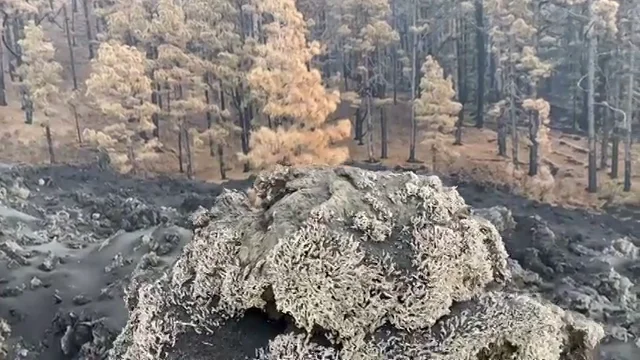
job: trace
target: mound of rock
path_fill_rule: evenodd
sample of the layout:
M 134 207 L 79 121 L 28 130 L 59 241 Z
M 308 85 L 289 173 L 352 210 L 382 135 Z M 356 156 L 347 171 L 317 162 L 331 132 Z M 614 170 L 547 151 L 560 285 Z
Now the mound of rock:
M 128 323 L 110 351 L 111 360 L 182 359 L 376 359 L 409 358 L 432 359 L 510 359 L 535 360 L 580 359 L 591 353 L 604 333 L 598 325 L 528 297 L 499 291 L 500 286 L 509 280 L 508 256 L 497 228 L 488 220 L 473 214 L 455 189 L 445 187 L 437 177 L 420 176 L 410 173 L 373 172 L 347 167 L 332 169 L 281 169 L 259 176 L 248 193 L 225 191 L 210 210 L 203 209 L 194 215 L 195 237 L 169 272 L 155 275 L 156 281 L 134 283 L 126 298 L 130 313 Z

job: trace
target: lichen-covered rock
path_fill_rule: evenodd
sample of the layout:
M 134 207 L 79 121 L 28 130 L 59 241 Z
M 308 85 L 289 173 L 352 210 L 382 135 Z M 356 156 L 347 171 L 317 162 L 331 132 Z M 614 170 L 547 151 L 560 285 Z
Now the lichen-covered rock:
M 269 343 L 268 347 L 259 350 L 255 360 L 302 359 L 348 359 L 355 358 L 363 360 L 388 359 L 461 360 L 505 360 L 509 359 L 526 360 L 568 360 L 589 359 L 582 356 L 595 354 L 594 350 L 604 334 L 601 327 L 579 315 L 568 313 L 554 305 L 542 304 L 526 296 L 494 292 L 490 292 L 481 295 L 472 301 L 454 306 L 451 314 L 438 321 L 434 326 L 428 329 L 408 332 L 380 329 L 365 346 L 366 352 L 351 354 L 346 350 L 340 351 L 307 342 L 299 335 L 290 334 L 279 336 Z M 296 351 L 303 356 L 291 356 Z
M 427 177 L 409 173 L 372 172 L 342 166 L 336 169 L 281 169 L 259 176 L 248 194 L 229 191 L 222 194 L 211 211 L 199 211 L 193 218 L 196 229 L 194 238 L 170 272 L 153 283 L 144 283 L 128 292 L 127 302 L 131 312 L 129 322 L 114 345 L 110 358 L 115 360 L 179 358 L 200 359 L 194 355 L 170 357 L 188 334 L 206 334 L 210 342 L 222 337 L 216 331 L 257 308 L 273 321 L 288 322 L 300 335 L 283 335 L 272 338 L 268 347 L 258 352 L 259 359 L 332 359 L 336 349 L 329 344 L 339 344 L 341 359 L 380 359 L 372 356 L 384 341 L 383 332 L 402 337 L 407 345 L 415 344 L 416 348 L 386 346 L 406 358 L 424 358 L 421 354 L 432 353 L 435 359 L 463 359 L 467 357 L 437 357 L 439 353 L 469 354 L 503 337 L 549 332 L 548 336 L 564 334 L 561 313 L 547 311 L 533 300 L 517 300 L 530 305 L 526 314 L 517 312 L 518 306 L 500 306 L 514 302 L 506 295 L 483 295 L 488 285 L 505 283 L 509 276 L 507 254 L 497 229 L 487 220 L 470 214 L 468 207 L 455 189 L 445 187 L 437 177 Z M 431 327 L 441 324 L 453 305 L 472 301 L 477 322 L 485 322 L 484 327 L 490 330 L 492 316 L 501 328 L 477 338 L 477 328 L 470 326 L 454 329 L 449 342 L 438 343 L 429 333 Z M 326 351 L 313 344 L 313 336 L 320 336 L 328 343 Z M 206 359 L 241 359 L 239 355 L 225 354 Z M 461 346 L 468 341 L 468 350 L 447 349 L 448 346 Z M 459 324 L 465 324 L 466 313 L 461 311 Z M 452 319 L 441 329 L 449 331 Z M 530 350 L 522 349 L 523 354 L 534 354 Z
M 7 342 L 6 344 L 8 338 L 11 333 L 11 329 L 7 323 L 4 319 L 0 318 L 0 359 L 4 359 L 8 354 L 8 347 Z

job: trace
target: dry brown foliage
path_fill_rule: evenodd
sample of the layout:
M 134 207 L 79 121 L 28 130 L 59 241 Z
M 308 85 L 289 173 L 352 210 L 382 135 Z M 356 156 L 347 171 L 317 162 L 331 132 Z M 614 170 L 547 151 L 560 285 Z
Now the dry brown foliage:
M 252 150 L 246 160 L 250 161 L 252 166 L 259 169 L 269 167 L 276 164 L 297 166 L 304 165 L 338 165 L 349 159 L 349 151 L 346 146 L 332 146 L 351 135 L 351 124 L 349 120 L 340 120 L 335 125 L 311 130 L 279 127 L 275 130 L 263 127 L 252 134 Z
M 267 37 L 266 43 L 256 48 L 260 55 L 248 76 L 248 82 L 262 105 L 262 113 L 273 118 L 278 125 L 276 129 L 262 127 L 252 134 L 250 142 L 251 150 L 248 155 L 239 155 L 242 159 L 249 161 L 254 167 L 264 168 L 278 164 L 300 165 L 305 164 L 320 164 L 335 165 L 347 160 L 349 156 L 347 147 L 335 145 L 340 141 L 350 136 L 350 122 L 346 120 L 339 121 L 335 124 L 327 124 L 328 116 L 335 111 L 340 100 L 338 91 L 329 91 L 323 86 L 321 72 L 307 66 L 314 56 L 320 53 L 320 45 L 316 42 L 306 43 L 307 26 L 301 14 L 296 8 L 294 0 L 271 0 L 258 4 L 256 11 L 272 16 L 275 21 L 264 26 Z

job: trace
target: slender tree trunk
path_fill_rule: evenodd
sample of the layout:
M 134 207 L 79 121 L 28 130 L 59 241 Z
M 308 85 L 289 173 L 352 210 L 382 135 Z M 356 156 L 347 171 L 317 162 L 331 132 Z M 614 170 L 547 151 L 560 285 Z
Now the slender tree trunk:
M 538 134 L 542 125 L 540 121 L 539 112 L 530 110 L 528 115 L 529 117 L 529 139 L 530 143 L 529 152 L 529 169 L 528 176 L 535 176 L 538 174 L 539 162 L 539 149 Z M 537 98 L 537 92 L 536 85 L 532 84 L 530 92 L 532 100 Z
M 602 135 L 601 141 L 600 164 L 600 169 L 606 169 L 608 166 L 608 160 L 611 126 L 611 122 L 609 118 L 609 109 L 601 105 L 595 115 L 597 116 L 596 123 L 600 124 Z M 601 56 L 599 60 L 599 66 L 600 70 L 598 78 L 597 93 L 598 103 L 603 104 L 607 99 L 607 80 L 608 76 L 607 71 L 609 56 Z
M 95 20 L 96 36 L 102 32 L 101 25 L 101 21 L 100 17 L 96 16 L 95 15 Z M 93 2 L 93 8 L 92 13 L 95 14 L 96 14 L 96 9 L 99 9 L 99 3 L 97 2 Z
M 385 115 L 385 111 L 382 105 L 379 110 L 380 112 L 381 139 L 381 159 L 388 159 L 388 131 L 387 120 Z
M 210 111 L 207 111 L 206 114 L 207 129 L 209 130 L 209 134 L 208 135 L 210 155 L 211 157 L 215 157 L 214 144 L 213 136 L 211 132 L 213 119 L 212 120 L 212 115 Z M 205 94 L 206 104 L 209 105 L 211 104 L 211 96 L 210 92 L 211 90 L 212 89 L 209 88 L 205 89 Z
M 343 51 L 342 54 L 343 81 L 343 85 L 345 89 L 346 93 L 347 92 L 349 91 L 349 87 L 348 76 L 349 76 L 348 69 L 347 61 L 348 61 L 346 52 Z
M 364 128 L 363 130 L 364 120 L 365 116 L 362 116 L 362 111 L 359 107 L 356 111 L 355 116 L 355 135 L 354 140 L 357 140 L 360 146 L 364 145 Z
M 461 19 L 456 19 L 457 35 L 455 43 L 455 50 L 457 62 L 457 76 L 458 80 L 457 84 L 458 96 L 458 100 L 463 105 L 458 115 L 458 119 L 456 125 L 455 138 L 454 145 L 462 145 L 462 132 L 464 121 L 465 106 L 467 101 L 466 58 L 466 43 L 465 38 L 466 30 Z
M 629 47 L 629 66 L 628 77 L 627 94 L 625 130 L 624 159 L 624 183 L 623 190 L 627 192 L 631 191 L 631 151 L 632 129 L 634 106 L 634 72 L 636 68 L 635 63 L 635 47 L 631 44 Z M 630 32 L 631 36 L 634 36 L 636 31 L 636 21 L 630 21 Z
M 89 44 L 89 60 L 95 58 L 93 33 L 91 23 L 91 15 L 90 10 L 92 7 L 92 0 L 82 0 L 83 10 L 85 17 L 85 22 L 87 37 Z
M 507 130 L 506 117 L 502 113 L 498 119 L 498 137 L 497 141 L 498 149 L 498 156 L 503 157 L 507 157 Z
M 225 93 L 223 87 L 222 89 L 222 84 L 220 84 L 219 98 L 220 102 L 220 109 L 221 111 L 225 111 L 226 110 Z
M 616 126 L 613 131 L 612 144 L 612 151 L 611 166 L 610 179 L 617 179 L 619 172 L 619 153 L 620 133 L 619 128 Z
M 392 52 L 392 72 L 393 94 L 393 104 L 397 106 L 397 91 L 398 81 L 397 77 L 398 57 L 398 44 L 394 43 L 391 50 Z M 397 22 L 396 5 L 396 1 L 392 0 L 390 6 L 391 4 L 392 20 L 392 28 L 397 31 Z
M 128 154 L 128 158 L 131 164 L 133 174 L 136 175 L 139 173 L 138 166 L 133 147 L 130 143 L 127 147 Z
M 415 109 L 416 91 L 417 63 L 417 53 L 418 41 L 416 33 L 412 32 L 411 35 L 411 44 L 412 48 L 411 57 L 411 79 L 410 83 L 411 89 L 411 100 L 410 104 L 411 108 L 411 129 L 409 149 L 409 155 L 408 162 L 413 163 L 417 162 L 416 155 L 417 131 L 417 122 Z M 416 0 L 413 0 L 413 6 L 412 27 L 415 27 L 417 22 L 417 7 Z
M 431 147 L 432 161 L 432 172 L 435 173 L 437 172 L 437 149 L 434 143 Z
M 510 65 L 510 72 L 509 79 L 510 77 L 509 102 L 509 115 L 511 127 L 512 149 L 512 161 L 516 169 L 520 168 L 519 167 L 519 160 L 518 153 L 519 147 L 518 124 L 516 112 L 515 98 L 516 84 L 514 77 L 515 76 L 513 67 L 514 66 Z
M 484 125 L 484 107 L 485 85 L 486 51 L 484 21 L 484 9 L 482 0 L 474 0 L 475 10 L 476 31 L 477 75 L 476 105 L 476 127 L 481 129 Z
M 0 39 L 0 106 L 6 106 L 8 105 L 6 95 L 5 81 L 4 68 L 4 44 L 2 44 Z M 2 35 L 2 29 L 0 29 L 0 35 Z
M 489 61 L 489 77 L 488 75 L 489 83 L 489 101 L 493 103 L 498 102 L 501 96 L 499 86 L 499 82 L 497 78 L 498 59 L 497 59 L 495 54 L 489 53 L 488 57 Z
M 23 111 L 24 109 L 25 115 L 25 123 L 30 125 L 33 124 L 33 112 L 34 114 L 33 103 L 31 97 L 31 96 L 27 90 L 23 89 L 22 91 L 21 89 L 22 107 Z
M 221 178 L 222 180 L 226 180 L 227 179 L 226 172 L 226 165 L 224 159 L 224 148 L 222 144 L 218 144 L 217 149 L 219 166 Z
M 578 86 L 573 86 L 572 107 L 572 129 L 573 131 L 577 131 L 579 127 L 578 102 L 579 100 L 579 92 L 578 94 L 579 89 Z
M 73 113 L 76 130 L 78 142 L 78 144 L 82 144 L 83 142 L 81 128 L 80 130 L 79 118 L 76 106 L 75 105 L 71 105 L 72 113 Z
M 375 162 L 374 149 L 374 145 L 372 114 L 372 85 L 369 76 L 369 60 L 368 55 L 365 59 L 365 65 L 367 69 L 365 72 L 366 99 L 366 104 L 367 112 L 366 116 L 367 132 L 367 144 L 368 162 Z
M 14 44 L 15 40 L 14 39 L 14 33 L 12 23 L 14 21 L 8 20 L 6 26 L 4 30 L 4 34 L 5 46 L 10 46 L 14 52 L 17 51 L 16 47 Z M 13 56 L 13 54 L 9 54 L 8 59 L 8 67 L 10 79 L 12 82 L 16 82 L 17 78 L 17 71 L 16 67 L 11 59 Z
M 75 47 L 77 46 L 76 35 L 76 19 L 77 7 L 76 0 L 72 0 L 72 11 L 70 15 L 71 40 L 72 46 Z
M 611 170 L 610 177 L 612 179 L 617 179 L 619 175 L 619 158 L 620 154 L 619 152 L 620 140 L 622 131 L 620 122 L 618 118 L 618 113 L 614 111 L 614 126 L 612 140 Z M 621 100 L 623 84 L 622 81 L 616 81 L 615 88 L 615 92 L 614 99 L 616 99 L 615 103 L 617 108 L 621 108 L 622 100 Z M 619 77 L 615 78 L 619 80 Z
M 595 19 L 595 15 L 592 10 L 592 4 L 593 0 L 589 0 L 587 4 L 589 16 L 589 29 L 587 33 L 588 41 L 587 76 L 588 85 L 587 104 L 588 141 L 589 154 L 588 157 L 588 192 L 593 193 L 597 193 L 597 177 L 596 148 L 594 106 L 595 84 L 595 67 L 597 46 L 595 33 L 591 24 Z
M 246 148 L 246 155 L 250 150 L 250 141 L 251 121 L 253 118 L 253 109 L 251 105 L 248 105 L 244 114 L 245 114 L 245 118 L 243 130 L 244 135 L 246 139 L 245 143 L 247 147 Z M 247 172 L 251 171 L 250 162 L 245 162 L 243 172 Z
M 73 90 L 78 90 L 78 84 L 77 77 L 75 60 L 74 51 L 72 40 L 72 36 L 69 25 L 69 20 L 66 3 L 62 6 L 63 12 L 67 42 L 69 51 L 71 72 L 72 76 L 73 86 Z
M 192 158 L 191 145 L 191 141 L 189 132 L 187 128 L 183 126 L 184 141 L 186 154 L 187 176 L 190 179 L 192 179 L 194 175 L 194 171 Z
M 183 125 L 181 124 L 179 125 L 178 134 L 178 151 L 179 171 L 180 173 L 184 173 L 183 162 Z
M 53 143 L 51 131 L 49 124 L 46 124 L 45 127 L 46 140 L 47 142 L 48 150 L 51 164 L 56 164 L 55 157 Z

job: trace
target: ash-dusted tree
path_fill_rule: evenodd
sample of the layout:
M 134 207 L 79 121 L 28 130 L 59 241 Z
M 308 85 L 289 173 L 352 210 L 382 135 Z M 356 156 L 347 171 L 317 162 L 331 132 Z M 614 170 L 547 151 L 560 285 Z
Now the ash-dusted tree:
M 110 125 L 101 131 L 86 130 L 84 136 L 86 140 L 96 145 L 102 150 L 107 152 L 113 164 L 117 165 L 118 169 L 125 172 L 137 170 L 137 160 L 147 157 L 148 150 L 156 145 L 154 140 L 148 145 L 141 136 L 142 133 L 152 131 L 154 127 L 151 121 L 153 114 L 159 109 L 149 101 L 152 91 L 151 81 L 146 74 L 147 63 L 144 54 L 134 48 L 114 41 L 101 43 L 97 53 L 97 57 L 92 61 L 92 72 L 86 83 L 86 95 L 91 99 L 96 110 L 108 119 Z M 127 161 L 122 161 L 126 157 Z
M 520 145 L 518 125 L 523 112 L 521 108 L 522 98 L 529 97 L 531 103 L 538 104 L 536 88 L 540 79 L 549 76 L 551 69 L 551 65 L 541 60 L 537 54 L 537 39 L 539 31 L 536 26 L 539 19 L 539 2 L 532 0 L 525 0 L 521 1 L 511 0 L 504 1 L 496 0 L 487 0 L 486 9 L 491 21 L 492 27 L 490 33 L 492 41 L 491 49 L 496 63 L 496 67 L 504 73 L 506 81 L 504 88 L 506 92 L 506 98 L 502 104 L 506 105 L 511 130 L 512 146 L 512 159 L 515 169 L 519 167 L 518 150 Z M 538 149 L 537 134 L 541 126 L 536 112 L 530 116 L 530 158 L 533 162 L 533 176 L 537 171 L 537 155 Z M 498 123 L 498 151 L 500 156 L 506 156 L 507 128 L 505 117 L 500 116 Z
M 61 76 L 62 66 L 54 60 L 55 49 L 52 43 L 45 38 L 44 31 L 31 20 L 24 28 L 24 38 L 18 41 L 22 52 L 22 64 L 17 70 L 22 80 L 21 89 L 26 120 L 26 124 L 32 124 L 34 112 L 40 112 L 44 115 L 42 125 L 44 129 L 51 163 L 55 163 L 55 158 L 51 128 L 48 118 L 55 112 L 52 105 L 60 100 L 59 94 L 60 90 L 59 86 L 62 80 Z
M 551 140 L 549 136 L 550 105 L 545 99 L 534 99 L 528 98 L 523 101 L 522 108 L 532 113 L 532 120 L 530 135 L 529 139 L 531 143 L 529 144 L 530 148 L 529 167 L 529 176 L 536 176 L 538 173 L 540 154 L 543 158 L 551 155 L 552 151 L 551 144 Z
M 160 0 L 157 6 L 158 13 L 150 23 L 149 32 L 155 43 L 159 44 L 156 49 L 153 72 L 155 81 L 164 85 L 167 91 L 164 99 L 165 113 L 169 119 L 172 127 L 178 135 L 178 155 L 180 173 L 185 171 L 183 163 L 186 163 L 186 174 L 190 179 L 194 173 L 194 166 L 192 148 L 194 141 L 188 120 L 189 119 L 202 114 L 208 109 L 205 100 L 205 83 L 204 78 L 207 62 L 200 58 L 195 54 L 189 51 L 188 46 L 192 37 L 191 32 L 187 23 L 185 11 L 179 3 L 172 0 Z
M 199 134 L 198 138 L 193 137 L 199 147 L 204 145 L 204 139 L 206 139 L 209 143 L 210 150 L 217 159 L 221 178 L 223 180 L 227 179 L 226 171 L 230 169 L 227 160 L 226 151 L 230 145 L 230 140 L 242 132 L 242 128 L 236 125 L 231 121 L 229 111 L 223 111 L 219 113 L 211 113 L 212 118 L 211 119 L 212 123 L 205 132 Z M 211 148 L 215 145 L 215 149 Z
M 423 143 L 429 146 L 432 152 L 432 166 L 436 172 L 438 157 L 446 161 L 453 155 L 452 149 L 453 139 L 451 135 L 455 128 L 458 114 L 462 109 L 462 105 L 454 100 L 456 93 L 453 87 L 453 82 L 450 76 L 445 78 L 443 69 L 432 56 L 428 56 L 422 67 L 423 76 L 420 82 L 421 95 L 414 103 L 416 118 L 424 136 Z
M 46 39 L 43 29 L 32 21 L 25 26 L 24 33 L 24 39 L 19 40 L 19 44 L 22 52 L 22 64 L 17 70 L 22 79 L 21 89 L 26 120 L 27 125 L 33 123 L 33 119 L 34 111 L 41 111 L 45 113 L 50 110 L 51 106 L 58 98 L 62 67 L 54 60 L 55 53 L 55 49 L 52 43 Z
M 307 43 L 306 36 L 306 24 L 301 14 L 296 8 L 294 0 L 271 0 L 257 4 L 256 11 L 265 18 L 271 17 L 273 21 L 262 26 L 266 36 L 266 43 L 257 47 L 260 56 L 248 76 L 249 84 L 264 105 L 262 111 L 279 124 L 274 130 L 263 126 L 252 135 L 248 159 L 255 167 L 262 168 L 278 164 L 294 165 L 311 164 L 323 164 L 334 165 L 344 162 L 349 156 L 348 148 L 334 143 L 346 139 L 350 134 L 351 128 L 349 120 L 342 120 L 334 124 L 327 123 L 328 117 L 336 108 L 340 98 L 338 91 L 329 91 L 323 86 L 320 71 L 309 67 L 309 63 L 314 55 L 319 54 L 319 44 L 315 42 Z

